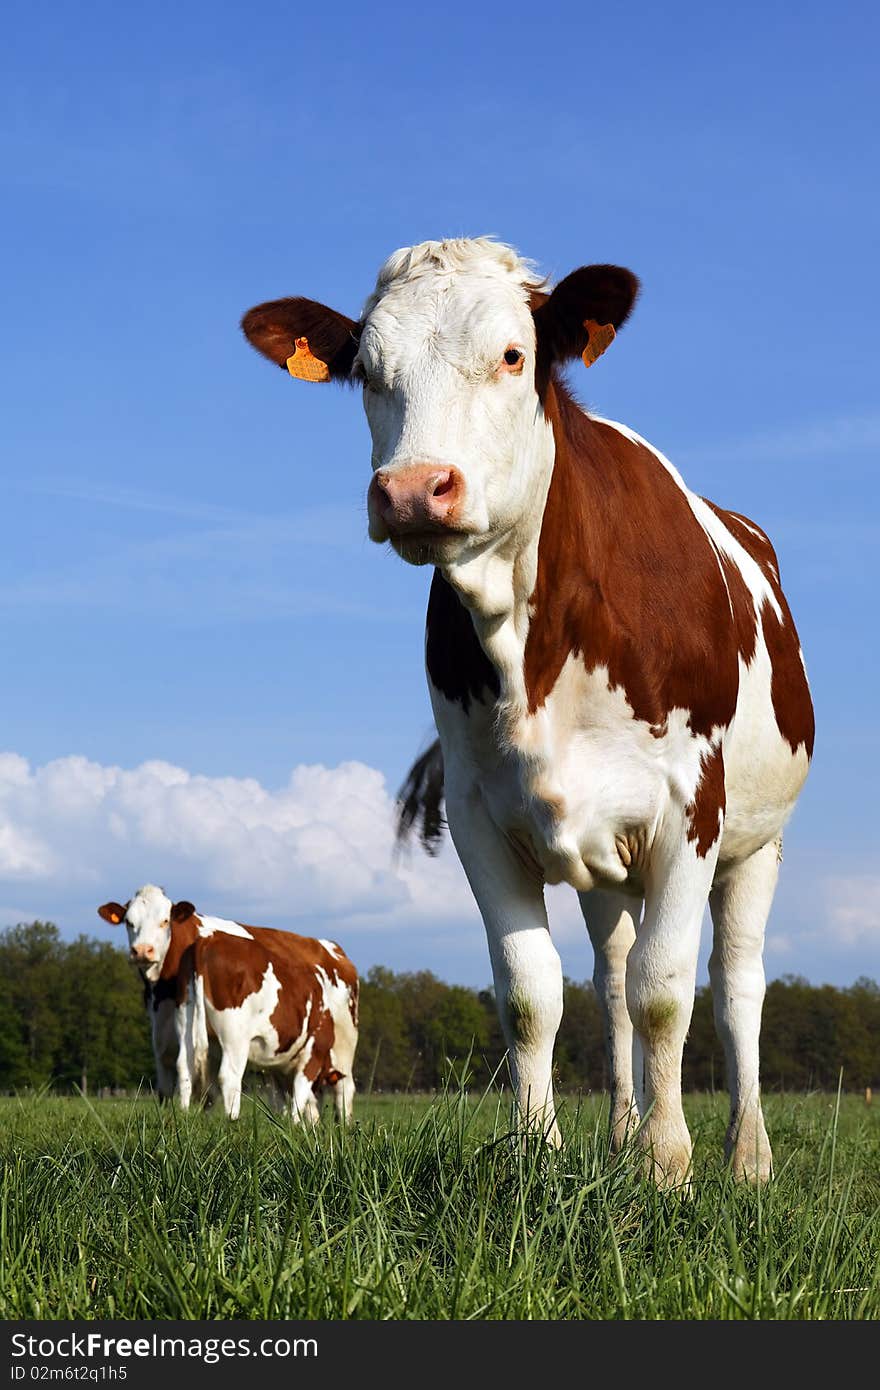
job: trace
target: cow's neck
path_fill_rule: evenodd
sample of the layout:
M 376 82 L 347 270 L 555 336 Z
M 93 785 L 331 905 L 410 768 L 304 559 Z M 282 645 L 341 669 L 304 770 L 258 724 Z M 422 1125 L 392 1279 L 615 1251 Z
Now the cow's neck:
M 533 425 L 527 470 L 530 484 L 519 522 L 476 556 L 441 571 L 470 614 L 479 643 L 497 673 L 503 702 L 520 706 L 525 700 L 523 658 L 529 627 L 529 600 L 536 584 L 542 522 L 554 469 L 554 429 L 549 415 L 537 409 Z
M 175 978 L 180 968 L 181 959 L 184 953 L 196 939 L 198 935 L 196 918 L 194 916 L 182 922 L 176 922 L 172 925 L 169 945 L 160 972 L 159 979 L 168 981 Z

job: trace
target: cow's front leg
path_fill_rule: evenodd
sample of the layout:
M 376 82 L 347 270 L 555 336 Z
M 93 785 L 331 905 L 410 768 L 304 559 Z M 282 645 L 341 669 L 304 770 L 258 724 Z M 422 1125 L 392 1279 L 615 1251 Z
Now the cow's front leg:
M 476 788 L 464 796 L 447 795 L 447 817 L 452 837 L 483 919 L 487 935 L 499 1015 L 507 1046 L 512 1079 L 520 1112 L 529 1126 L 540 1130 L 551 1145 L 558 1146 L 562 1140 L 556 1123 L 552 1089 L 552 1060 L 554 1040 L 562 1017 L 562 972 L 560 959 L 551 941 L 543 895 L 543 879 L 492 821 Z
M 191 1001 L 187 997 L 175 1010 L 174 1021 L 178 1044 L 176 1071 L 178 1096 L 182 1111 L 188 1111 L 192 1098 L 195 1070 L 195 1065 Z
M 626 968 L 629 952 L 636 939 L 636 924 L 640 917 L 641 901 L 633 896 L 612 891 L 595 889 L 578 895 L 594 951 L 593 983 L 602 1014 L 609 1071 L 611 1141 L 612 1151 L 619 1151 L 629 1134 L 635 1131 L 640 1120 L 634 1083 L 634 1069 L 638 1074 L 637 1079 L 640 1091 L 642 1076 L 642 1061 L 640 1043 L 635 1037 L 626 1001 Z
M 676 850 L 666 856 L 658 849 L 647 880 L 644 918 L 627 961 L 626 992 L 628 1008 L 643 1048 L 645 1117 L 638 1135 L 658 1184 L 668 1188 L 688 1183 L 692 1146 L 682 1107 L 681 1070 L 683 1047 L 692 1014 L 701 926 L 717 855 L 717 842 L 704 857 L 683 830 Z

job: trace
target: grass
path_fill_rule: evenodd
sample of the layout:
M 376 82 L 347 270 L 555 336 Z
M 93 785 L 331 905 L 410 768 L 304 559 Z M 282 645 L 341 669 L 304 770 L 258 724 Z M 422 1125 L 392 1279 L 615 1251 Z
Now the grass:
M 724 1097 L 693 1097 L 686 1108 L 696 1143 L 695 1186 L 690 1200 L 660 1193 L 642 1178 L 635 1154 L 608 1159 L 605 1108 L 599 1100 L 565 1104 L 562 1121 L 566 1144 L 558 1154 L 514 1137 L 507 1101 L 489 1093 L 478 1102 L 463 1096 L 358 1099 L 355 1129 L 341 1134 L 327 1116 L 318 1132 L 298 1130 L 252 1101 L 235 1127 L 215 1113 L 186 1115 L 150 1102 L 36 1098 L 0 1100 L 0 1317 L 5 1318 L 284 1319 L 876 1319 L 880 1314 L 880 1112 L 854 1097 L 769 1097 L 766 1107 L 778 1174 L 761 1193 L 734 1185 L 719 1160 L 726 1118 Z

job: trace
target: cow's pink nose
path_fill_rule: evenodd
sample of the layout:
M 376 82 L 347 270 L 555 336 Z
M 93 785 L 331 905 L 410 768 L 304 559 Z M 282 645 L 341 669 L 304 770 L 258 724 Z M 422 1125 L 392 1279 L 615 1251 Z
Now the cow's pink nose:
M 369 491 L 369 504 L 392 534 L 439 530 L 456 526 L 465 489 L 464 477 L 456 467 L 425 464 L 414 464 L 398 470 L 379 470 L 374 474 Z
M 130 950 L 130 955 L 133 961 L 151 961 L 155 959 L 155 948 L 150 944 L 145 946 L 133 946 Z

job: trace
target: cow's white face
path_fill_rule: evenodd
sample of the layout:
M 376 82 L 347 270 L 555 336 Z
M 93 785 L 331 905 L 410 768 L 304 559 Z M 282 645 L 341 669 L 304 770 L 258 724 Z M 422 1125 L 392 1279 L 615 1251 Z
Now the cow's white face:
M 453 268 L 441 267 L 425 247 L 396 253 L 380 274 L 376 292 L 368 303 L 351 376 L 363 384 L 363 401 L 372 437 L 373 480 L 368 493 L 369 534 L 377 543 L 389 540 L 406 560 L 447 564 L 510 533 L 530 506 L 552 457 L 552 434 L 542 415 L 535 385 L 536 332 L 528 294 L 536 282 L 526 266 L 505 248 L 470 242 L 469 251 Z
M 537 528 L 554 458 L 553 432 L 544 410 L 553 368 L 580 355 L 589 364 L 603 351 L 630 313 L 639 286 L 634 274 L 618 266 L 589 265 L 571 273 L 548 294 L 527 263 L 512 248 L 481 238 L 425 243 L 393 253 L 380 272 L 375 289 L 357 321 L 310 299 L 290 298 L 260 304 L 243 316 L 242 327 L 250 342 L 269 359 L 304 381 L 360 381 L 372 440 L 373 477 L 368 492 L 369 532 L 374 541 L 389 540 L 406 560 L 448 567 L 499 547 L 510 536 L 516 544 Z
M 128 936 L 130 957 L 148 981 L 155 982 L 159 977 L 171 939 L 170 919 L 172 904 L 161 888 L 145 884 L 132 898 L 126 906 L 110 902 L 98 909 L 99 915 L 114 925 L 123 922 Z

